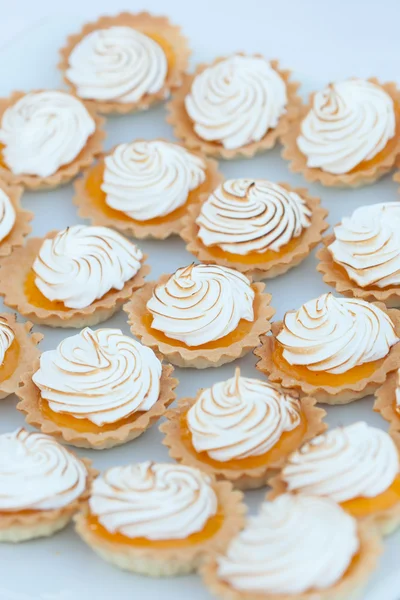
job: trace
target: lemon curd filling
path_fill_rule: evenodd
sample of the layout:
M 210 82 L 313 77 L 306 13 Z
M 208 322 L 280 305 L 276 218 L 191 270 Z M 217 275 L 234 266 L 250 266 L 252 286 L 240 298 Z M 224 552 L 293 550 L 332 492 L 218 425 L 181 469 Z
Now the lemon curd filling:
M 292 365 L 287 362 L 283 355 L 284 348 L 279 342 L 275 340 L 273 352 L 273 360 L 276 366 L 282 371 L 291 376 L 316 386 L 321 385 L 338 386 L 355 383 L 366 378 L 371 377 L 376 370 L 383 364 L 385 358 L 373 361 L 356 366 L 341 374 L 333 374 L 321 371 L 311 371 L 306 366 L 300 365 Z
M 15 337 L 9 348 L 6 350 L 3 363 L 0 367 L 0 383 L 1 383 L 9 379 L 13 374 L 17 368 L 19 362 L 20 350 L 20 346 Z
M 256 468 L 262 466 L 266 466 L 277 461 L 281 458 L 286 456 L 301 444 L 307 430 L 307 422 L 304 414 L 300 412 L 300 423 L 296 428 L 288 432 L 284 432 L 278 442 L 267 452 L 261 455 L 241 459 L 237 459 L 221 462 L 213 459 L 205 452 L 198 453 L 194 447 L 192 441 L 192 435 L 189 428 L 187 420 L 187 411 L 180 416 L 180 437 L 187 450 L 198 460 L 217 469 L 223 469 L 240 470 Z
M 390 487 L 380 494 L 372 498 L 358 497 L 341 503 L 342 508 L 356 518 L 360 518 L 368 516 L 378 512 L 387 510 L 400 503 L 400 475 L 398 475 L 393 482 Z
M 87 525 L 93 534 L 105 540 L 110 542 L 138 547 L 159 549 L 180 548 L 189 547 L 206 541 L 211 538 L 219 531 L 223 524 L 225 518 L 222 508 L 219 508 L 217 513 L 208 520 L 201 531 L 194 533 L 183 539 L 151 540 L 144 537 L 131 538 L 126 536 L 121 533 L 112 533 L 102 526 L 97 517 L 91 513 L 86 517 L 87 521 Z
M 301 234 L 299 237 L 293 238 L 278 251 L 268 250 L 260 253 L 256 252 L 252 252 L 245 255 L 241 255 L 228 252 L 217 246 L 206 246 L 203 244 L 209 254 L 218 259 L 225 259 L 234 262 L 243 264 L 254 265 L 278 260 L 283 257 L 292 252 L 300 245 L 303 236 Z

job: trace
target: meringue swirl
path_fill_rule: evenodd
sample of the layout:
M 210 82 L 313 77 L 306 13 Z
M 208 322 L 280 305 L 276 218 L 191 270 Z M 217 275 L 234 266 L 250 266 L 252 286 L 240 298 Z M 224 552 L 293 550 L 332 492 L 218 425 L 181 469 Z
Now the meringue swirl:
M 300 423 L 301 404 L 298 399 L 282 392 L 275 386 L 267 382 L 239 376 L 241 370 L 237 369 L 234 377 L 215 384 L 210 388 L 203 390 L 187 414 L 187 421 L 192 443 L 197 452 L 205 452 L 213 459 L 222 462 L 262 455 L 272 448 L 280 439 L 283 433 L 295 429 Z
M 241 319 L 248 321 L 254 321 L 254 312 L 253 305 L 255 294 L 247 277 L 230 268 L 220 266 L 196 264 L 178 269 L 166 282 L 158 285 L 154 288 L 153 295 L 147 303 L 147 308 L 153 317 L 152 328 L 161 331 L 170 338 L 178 340 L 189 346 L 198 346 L 222 338 L 235 330 Z
M 87 478 L 87 471 L 85 466 L 78 458 L 49 436 L 33 432 L 29 432 L 21 428 L 13 432 L 0 435 L 0 512 L 16 512 L 24 510 L 53 510 L 65 507 L 80 497 L 85 490 Z
M 285 466 L 280 473 L 287 486 L 287 491 L 305 494 L 328 497 L 337 502 L 343 502 L 360 497 L 373 498 L 387 490 L 399 473 L 399 456 L 394 442 L 388 434 L 380 429 L 369 426 L 364 422 L 358 422 L 349 426 L 332 429 L 308 442 L 299 449 L 290 455 Z
M 0 242 L 2 242 L 9 234 L 12 230 L 14 226 L 16 219 L 16 213 L 14 208 L 8 196 L 4 191 L 0 189 Z
M 334 227 L 335 241 L 327 247 L 335 262 L 341 265 L 345 270 L 350 279 L 362 287 L 376 286 L 380 288 L 400 285 L 400 202 L 392 202 L 359 207 L 351 216 L 343 219 L 340 225 Z
M 308 167 L 319 168 L 326 172 L 334 174 L 346 174 L 363 162 L 373 159 L 395 135 L 396 123 L 394 104 L 390 95 L 380 86 L 362 79 L 353 79 L 329 85 L 322 91 L 316 93 L 310 110 L 301 124 L 301 133 L 297 140 L 298 148 L 306 156 Z
M 290 365 L 305 365 L 309 370 L 337 374 L 344 373 L 356 366 L 383 358 L 388 354 L 391 347 L 399 341 L 393 323 L 388 315 L 375 305 L 358 299 L 335 298 L 330 292 L 304 304 L 299 310 L 286 313 L 281 332 L 275 337 L 283 347 L 283 356 Z
M 101 329 L 94 331 L 87 327 L 79 333 L 63 340 L 56 349 L 42 353 L 40 360 L 40 367 L 31 378 L 40 391 L 42 397 L 47 400 L 50 408 L 55 412 L 69 415 L 79 419 L 87 419 L 99 426 L 121 420 L 138 411 L 147 411 L 157 402 L 160 392 L 161 364 L 153 351 L 131 338 L 125 335 L 118 329 Z
M 185 107 L 190 118 L 194 123 L 194 129 L 198 136 L 204 140 L 218 142 L 228 149 L 234 149 L 262 139 L 268 130 L 276 127 L 281 116 L 286 112 L 287 96 L 285 83 L 277 71 L 264 59 L 259 57 L 235 55 L 207 68 L 196 76 L 193 80 L 190 93 L 185 97 Z
M 189 192 L 200 186 L 205 180 L 206 176 L 205 172 L 206 168 L 205 162 L 199 157 L 192 154 L 182 147 L 172 143 L 157 140 L 155 141 L 138 141 L 117 146 L 113 153 L 105 158 L 105 167 L 103 181 L 101 188 L 106 194 L 106 204 L 116 210 L 121 211 L 133 219 L 143 221 L 167 215 L 185 204 L 188 198 Z
M 218 246 L 225 251 L 240 255 L 246 255 L 253 252 L 262 253 L 270 250 L 277 252 L 292 239 L 300 236 L 305 228 L 309 227 L 311 212 L 304 201 L 298 194 L 266 180 L 234 179 L 225 182 L 216 189 L 202 205 L 201 210 L 196 222 L 199 226 L 198 236 L 206 246 Z
M 35 284 L 43 295 L 51 301 L 62 301 L 66 307 L 80 309 L 89 306 L 96 300 L 101 298 L 112 289 L 121 290 L 126 282 L 136 275 L 140 268 L 143 254 L 137 247 L 121 235 L 109 228 L 103 227 L 76 225 L 61 231 L 52 239 L 45 239 L 33 264 L 33 269 L 35 273 Z
M 88 139 L 95 131 L 95 122 L 81 101 L 68 93 L 59 91 L 41 91 L 28 93 L 6 109 L 1 119 L 0 132 L 0 141 L 4 146 L 2 153 L 5 163 L 14 174 L 28 174 L 43 177 L 47 177 L 57 172 L 59 168 L 73 161 L 85 146 Z
M 69 57 L 69 67 L 66 72 L 66 76 L 76 87 L 78 95 L 82 98 L 123 103 L 131 103 L 138 102 L 147 94 L 154 94 L 161 90 L 166 80 L 168 65 L 166 56 L 161 46 L 150 37 L 130 27 L 120 26 L 115 26 L 104 29 L 99 29 L 90 33 L 77 43 Z
M 0 367 L 4 363 L 5 355 L 15 338 L 15 335 L 13 330 L 10 326 L 7 321 L 4 317 L 0 316 Z
M 225 555 L 217 558 L 218 576 L 236 590 L 270 595 L 291 594 L 299 594 L 312 590 L 327 589 L 339 581 L 346 572 L 360 545 L 357 530 L 356 520 L 345 512 L 341 507 L 328 499 L 302 495 L 283 494 L 272 502 L 263 502 L 259 515 L 249 517 L 245 529 L 231 542 Z
M 91 512 L 97 517 L 102 526 L 112 533 L 119 533 L 129 538 L 143 537 L 149 540 L 183 539 L 203 529 L 208 519 L 217 514 L 218 502 L 209 476 L 194 468 L 173 464 L 153 463 L 149 461 L 120 467 L 113 467 L 94 481 L 92 493 L 89 503 Z

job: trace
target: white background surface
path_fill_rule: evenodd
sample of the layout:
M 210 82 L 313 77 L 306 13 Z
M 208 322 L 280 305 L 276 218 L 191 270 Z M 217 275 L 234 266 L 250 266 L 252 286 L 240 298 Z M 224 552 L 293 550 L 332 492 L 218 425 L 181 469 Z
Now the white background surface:
M 181 25 L 193 48 L 192 65 L 235 51 L 260 52 L 269 58 L 278 58 L 284 67 L 293 69 L 296 79 L 301 81 L 303 94 L 336 79 L 354 75 L 400 81 L 399 63 L 400 47 L 399 23 L 400 5 L 398 1 L 337 0 L 333 3 L 314 0 L 290 1 L 274 0 L 203 0 L 197 4 L 183 0 L 134 2 L 69 0 L 62 5 L 60 1 L 0 0 L 0 95 L 6 95 L 13 90 L 61 86 L 61 79 L 55 68 L 58 48 L 62 46 L 67 34 L 75 32 L 83 22 L 105 13 L 112 14 L 124 9 L 135 11 L 145 9 L 158 14 L 168 14 L 173 21 Z M 94 555 L 75 535 L 71 527 L 52 538 L 14 546 L 0 546 L 0 600 L 107 600 L 111 598 L 145 598 L 206 600 L 210 597 L 198 578 L 193 576 L 164 581 L 152 580 L 117 571 Z M 266 285 L 280 319 L 287 310 L 327 290 L 315 268 L 315 259 L 311 256 L 303 265 Z M 35 212 L 33 235 L 42 235 L 51 229 L 79 223 L 72 201 L 72 185 L 54 192 L 25 194 L 23 204 Z M 309 187 L 330 211 L 329 223 L 335 223 L 359 205 L 398 199 L 396 185 L 387 177 L 378 184 L 359 190 L 331 190 L 315 185 Z M 172 137 L 171 129 L 165 122 L 165 108 L 159 107 L 146 113 L 108 119 L 106 148 L 139 137 Z M 85 452 L 99 468 L 145 459 L 168 460 L 167 450 L 161 445 L 162 437 L 155 426 L 139 439 L 123 447 L 99 452 Z M 263 177 L 305 186 L 301 177 L 290 174 L 278 149 L 249 161 L 235 161 L 220 164 L 225 177 Z M 386 539 L 386 550 L 379 570 L 372 578 L 365 600 L 399 600 L 400 578 L 398 567 L 400 532 Z M 191 258 L 178 238 L 162 242 L 141 242 L 141 246 L 150 256 L 153 278 L 187 264 Z M 231 376 L 234 368 L 232 364 L 216 370 L 198 371 L 177 369 L 179 395 L 194 395 L 197 388 Z M 331 426 L 362 419 L 386 429 L 386 424 L 372 410 L 372 399 L 366 399 L 345 407 L 330 408 L 328 419 Z M 24 424 L 23 417 L 15 409 L 15 397 L 10 397 L 0 405 L 0 433 Z M 45 335 L 42 350 L 53 348 L 69 332 L 39 328 Z M 254 356 L 250 355 L 240 361 L 244 374 L 256 376 Z M 254 511 L 264 495 L 262 491 L 248 493 L 245 499 Z M 107 321 L 108 326 L 118 326 L 128 332 L 124 312 Z

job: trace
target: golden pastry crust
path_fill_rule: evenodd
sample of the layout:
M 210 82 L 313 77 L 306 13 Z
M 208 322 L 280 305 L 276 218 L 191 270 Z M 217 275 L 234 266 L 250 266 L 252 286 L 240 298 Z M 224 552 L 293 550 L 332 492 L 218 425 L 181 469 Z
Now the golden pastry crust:
M 26 237 L 32 230 L 30 223 L 34 217 L 33 213 L 23 209 L 20 202 L 23 191 L 23 186 L 9 186 L 4 182 L 0 180 L 0 188 L 8 197 L 15 211 L 16 216 L 14 225 L 11 231 L 4 239 L 0 241 L 0 257 L 6 256 L 10 255 L 14 248 L 23 245 Z
M 380 536 L 375 527 L 365 523 L 360 523 L 358 527 L 360 546 L 357 560 L 353 561 L 342 579 L 331 587 L 323 590 L 313 590 L 297 594 L 280 594 L 278 600 L 357 600 L 363 591 L 371 574 L 377 566 L 378 560 L 383 551 L 383 547 Z M 264 594 L 248 592 L 243 592 L 236 590 L 218 577 L 216 561 L 213 557 L 201 570 L 203 581 L 208 590 L 216 597 L 225 600 L 276 600 L 278 596 L 274 594 Z
M 166 79 L 163 86 L 158 92 L 144 95 L 138 102 L 123 103 L 112 101 L 88 100 L 100 113 L 108 113 L 125 114 L 141 110 L 145 110 L 157 103 L 163 102 L 172 90 L 180 86 L 185 72 L 187 68 L 191 51 L 189 47 L 187 38 L 183 36 L 179 26 L 172 25 L 167 17 L 158 17 L 145 12 L 135 14 L 126 12 L 113 16 L 103 16 L 96 21 L 85 24 L 79 33 L 71 35 L 67 38 L 66 45 L 60 51 L 60 60 L 58 67 L 62 72 L 64 81 L 76 94 L 76 88 L 72 82 L 68 80 L 66 72 L 69 67 L 69 57 L 74 48 L 85 36 L 94 31 L 115 26 L 121 26 L 130 27 L 150 36 L 154 35 L 165 41 L 173 53 L 174 59 L 173 65 L 169 64 Z
M 393 100 L 396 108 L 396 140 L 391 151 L 376 164 L 369 166 L 363 170 L 355 170 L 351 172 L 343 174 L 334 174 L 326 172 L 319 168 L 312 168 L 307 166 L 307 158 L 299 149 L 297 143 L 297 139 L 300 133 L 300 129 L 301 123 L 311 108 L 313 103 L 313 98 L 315 93 L 310 95 L 309 104 L 300 106 L 297 117 L 292 123 L 290 129 L 286 130 L 281 139 L 283 146 L 282 157 L 290 162 L 289 169 L 295 173 L 301 173 L 307 182 L 318 182 L 327 187 L 358 187 L 373 183 L 393 168 L 395 163 L 396 158 L 400 152 L 400 137 L 398 133 L 400 126 L 400 92 L 394 82 L 385 83 L 381 84 L 377 78 L 371 78 L 367 80 L 379 86 L 389 94 Z
M 322 421 L 326 414 L 325 410 L 315 407 L 316 399 L 309 397 L 300 398 L 301 410 L 307 424 L 306 430 L 300 444 L 295 445 L 278 459 L 254 468 L 230 469 L 225 467 L 223 462 L 211 464 L 201 460 L 192 445 L 188 445 L 182 438 L 181 419 L 195 403 L 203 390 L 199 390 L 196 398 L 184 398 L 179 400 L 177 406 L 166 413 L 166 421 L 160 425 L 159 429 L 165 436 L 162 443 L 168 447 L 170 456 L 181 464 L 199 469 L 206 473 L 214 476 L 218 479 L 231 481 L 235 488 L 243 490 L 254 489 L 264 486 L 273 473 L 277 471 L 283 464 L 287 455 L 296 449 L 301 444 L 326 430 L 328 426 Z M 296 391 L 292 395 L 297 396 Z
M 319 261 L 317 267 L 317 271 L 322 273 L 324 282 L 333 287 L 341 294 L 347 297 L 360 299 L 371 302 L 377 301 L 382 302 L 389 308 L 398 308 L 400 305 L 400 286 L 386 287 L 388 288 L 367 287 L 363 288 L 350 279 L 345 269 L 339 264 L 335 262 L 331 253 L 327 247 L 334 242 L 336 238 L 334 234 L 329 234 L 322 239 L 324 246 L 318 250 L 316 256 Z
M 309 195 L 308 191 L 304 188 L 292 188 L 289 184 L 279 183 L 280 186 L 289 191 L 299 194 L 306 202 L 307 207 L 312 211 L 310 226 L 304 230 L 298 238 L 292 238 L 298 240 L 298 244 L 290 251 L 282 255 L 277 251 L 277 258 L 257 263 L 257 266 L 238 260 L 234 261 L 227 258 L 215 257 L 211 247 L 206 247 L 198 236 L 199 226 L 195 223 L 200 213 L 202 204 L 207 198 L 206 194 L 202 197 L 200 203 L 189 207 L 180 235 L 187 244 L 186 249 L 199 259 L 202 263 L 220 265 L 233 268 L 249 277 L 254 281 L 272 278 L 282 274 L 301 263 L 311 252 L 314 247 L 321 241 L 323 233 L 329 226 L 325 219 L 329 212 L 320 205 L 320 199 Z
M 305 394 L 316 398 L 317 402 L 329 404 L 346 404 L 362 398 L 375 392 L 386 379 L 388 374 L 398 368 L 400 357 L 400 343 L 394 344 L 382 363 L 372 376 L 364 378 L 352 384 L 337 386 L 321 385 L 317 386 L 289 375 L 277 366 L 273 358 L 276 337 L 282 329 L 283 323 L 279 321 L 272 324 L 272 335 L 261 337 L 261 345 L 253 351 L 260 360 L 256 364 L 257 369 L 268 376 L 269 380 L 279 384 L 284 388 L 296 389 L 301 394 Z M 387 309 L 383 303 L 375 303 L 373 304 L 385 312 L 391 319 L 394 325 L 396 335 L 400 338 L 400 312 L 393 309 Z
M 358 521 L 367 525 L 372 528 L 376 528 L 383 537 L 394 532 L 400 525 L 400 502 L 385 510 L 380 510 L 375 513 L 363 518 L 358 518 Z M 272 500 L 285 493 L 288 491 L 286 482 L 282 479 L 281 474 L 277 474 L 268 481 L 268 485 L 272 488 L 266 495 L 266 500 Z
M 213 536 L 202 542 L 181 547 L 159 548 L 150 545 L 146 548 L 134 545 L 117 543 L 104 539 L 92 532 L 87 522 L 87 508 L 75 516 L 76 532 L 91 548 L 105 560 L 122 569 L 137 573 L 154 577 L 165 577 L 186 574 L 197 570 L 207 557 L 224 551 L 233 537 L 244 527 L 246 507 L 243 501 L 243 495 L 240 491 L 234 490 L 229 482 L 213 482 L 213 487 L 217 495 L 219 507 L 223 510 L 224 518 L 221 526 Z
M 25 283 L 34 261 L 37 256 L 42 244 L 45 239 L 52 239 L 59 231 L 52 231 L 42 238 L 29 238 L 25 246 L 15 249 L 11 255 L 0 261 L 0 296 L 4 296 L 4 304 L 16 310 L 25 317 L 36 323 L 47 325 L 53 327 L 69 327 L 80 328 L 97 324 L 106 320 L 119 310 L 124 303 L 132 296 L 133 292 L 144 285 L 144 278 L 150 271 L 150 267 L 144 263 L 147 257 L 143 256 L 142 265 L 138 272 L 133 278 L 126 282 L 122 290 L 111 290 L 107 294 L 84 309 L 48 310 L 32 304 L 26 299 L 25 290 Z
M 78 216 L 89 219 L 92 225 L 109 226 L 125 234 L 130 235 L 138 239 L 148 238 L 165 239 L 171 235 L 179 234 L 183 226 L 186 214 L 180 214 L 174 218 L 168 218 L 167 214 L 164 218 L 150 219 L 151 223 L 131 219 L 122 212 L 108 208 L 112 214 L 106 214 L 93 199 L 88 189 L 88 179 L 93 176 L 93 166 L 85 172 L 82 178 L 77 179 L 74 184 L 75 193 L 73 201 L 78 208 Z M 190 193 L 196 204 L 202 201 L 202 195 L 211 193 L 223 180 L 223 176 L 218 170 L 218 163 L 212 159 L 208 159 L 199 153 L 193 152 L 205 162 L 207 179 L 196 189 Z M 99 163 L 104 165 L 105 153 L 99 157 Z M 159 138 L 153 141 L 169 141 Z M 184 145 L 173 142 L 177 145 L 182 146 Z M 113 153 L 114 147 L 109 154 Z M 134 140 L 139 142 L 143 140 Z
M 251 143 L 237 149 L 226 149 L 222 144 L 215 142 L 209 142 L 199 137 L 193 129 L 193 124 L 186 111 L 184 101 L 190 90 L 194 78 L 208 67 L 213 66 L 227 59 L 229 57 L 218 57 L 210 64 L 199 64 L 194 73 L 185 75 L 181 86 L 174 94 L 167 106 L 168 113 L 167 122 L 171 124 L 174 130 L 174 134 L 188 149 L 199 150 L 204 154 L 227 160 L 240 157 L 250 158 L 258 152 L 266 151 L 274 147 L 284 133 L 289 130 L 292 121 L 296 119 L 301 105 L 301 100 L 297 93 L 300 84 L 290 80 L 291 71 L 281 69 L 277 60 L 270 60 L 271 67 L 277 71 L 286 84 L 287 96 L 288 100 L 285 114 L 281 116 L 276 127 L 268 130 L 260 141 Z M 263 58 L 261 54 L 253 54 L 254 57 Z M 238 52 L 238 56 L 245 56 L 245 53 Z
M 9 378 L 0 383 L 0 399 L 4 399 L 12 393 L 16 393 L 21 381 L 27 372 L 32 368 L 32 364 L 37 360 L 40 355 L 40 351 L 37 346 L 43 338 L 43 334 L 31 332 L 33 325 L 31 322 L 19 323 L 16 320 L 16 315 L 11 313 L 1 313 L 0 316 L 6 320 L 8 324 L 12 329 L 15 335 L 15 339 L 19 346 L 18 364 L 15 370 Z
M 374 411 L 379 412 L 384 419 L 389 422 L 389 433 L 395 442 L 400 452 L 400 414 L 396 409 L 396 389 L 399 387 L 398 382 L 398 371 L 396 370 L 389 374 L 386 380 L 381 387 L 376 390 L 375 394 Z
M 95 122 L 96 127 L 95 131 L 88 139 L 84 147 L 75 159 L 71 162 L 62 166 L 54 173 L 46 177 L 42 177 L 37 175 L 19 174 L 15 174 L 0 162 L 0 176 L 3 181 L 9 185 L 21 185 L 26 188 L 34 191 L 54 189 L 69 182 L 72 179 L 81 171 L 86 168 L 94 161 L 96 156 L 102 151 L 102 145 L 105 138 L 106 134 L 103 128 L 105 120 L 95 112 L 94 108 L 76 96 L 75 96 L 85 107 Z M 1 122 L 4 112 L 27 93 L 16 91 L 11 94 L 8 98 L 0 98 L 0 122 Z M 34 93 L 45 91 L 46 90 L 33 90 Z
M 49 434 L 57 439 L 73 446 L 97 450 L 114 447 L 128 442 L 138 437 L 162 417 L 169 406 L 176 398 L 174 391 L 178 384 L 178 379 L 171 377 L 174 370 L 171 365 L 163 365 L 160 383 L 160 394 L 158 399 L 151 409 L 143 413 L 133 421 L 118 426 L 113 430 L 108 429 L 100 433 L 76 431 L 72 428 L 59 425 L 43 414 L 40 406 L 41 396 L 39 388 L 32 382 L 32 377 L 39 367 L 39 361 L 36 361 L 31 371 L 24 376 L 19 389 L 16 393 L 20 401 L 17 405 L 17 409 L 24 413 L 26 422 L 35 427 L 45 434 Z
M 88 474 L 86 488 L 82 495 L 73 502 L 63 508 L 43 511 L 31 511 L 15 513 L 0 513 L 0 542 L 21 542 L 40 537 L 45 537 L 49 536 L 65 527 L 71 520 L 76 512 L 83 509 L 86 505 L 89 497 L 93 480 L 98 475 L 98 471 L 92 467 L 92 462 L 85 458 L 81 459 L 87 469 Z
M 152 296 L 155 286 L 167 282 L 171 274 L 163 274 L 157 282 L 149 282 L 131 297 L 130 301 L 124 305 L 123 310 L 127 313 L 131 331 L 145 345 L 164 356 L 166 360 L 179 367 L 193 367 L 199 369 L 210 367 L 217 367 L 232 361 L 248 353 L 257 346 L 261 335 L 269 331 L 271 327 L 270 320 L 275 311 L 269 304 L 271 300 L 271 295 L 263 292 L 265 285 L 261 283 L 252 284 L 255 294 L 254 306 L 255 318 L 248 333 L 239 340 L 230 345 L 212 349 L 190 348 L 184 344 L 180 345 L 169 344 L 156 338 L 157 331 L 153 334 L 143 321 L 143 316 L 148 314 L 146 304 Z

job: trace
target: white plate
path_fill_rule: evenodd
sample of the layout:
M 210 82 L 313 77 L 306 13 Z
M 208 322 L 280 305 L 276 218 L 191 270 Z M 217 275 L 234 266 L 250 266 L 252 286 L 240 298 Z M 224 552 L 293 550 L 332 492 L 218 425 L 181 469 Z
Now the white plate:
M 189 597 L 193 600 L 204 600 L 211 598 L 196 575 L 166 581 L 154 580 L 121 572 L 101 560 L 74 534 L 71 526 L 53 537 L 17 545 L 0 545 L 0 600 L 86 600 L 92 598 L 103 600 L 122 597 L 175 599 Z M 56 69 L 57 53 L 67 34 L 79 29 L 79 19 L 60 17 L 45 19 L 0 49 L 0 95 L 7 95 L 14 89 L 26 90 L 45 87 L 59 87 L 61 79 Z M 267 283 L 267 290 L 273 294 L 273 305 L 277 310 L 276 318 L 281 318 L 288 309 L 296 308 L 303 302 L 328 290 L 315 270 L 316 261 L 312 255 L 301 265 L 282 277 Z M 62 228 L 79 222 L 72 200 L 73 191 L 70 185 L 56 191 L 24 194 L 23 205 L 34 211 L 33 235 L 42 235 L 53 228 Z M 319 195 L 330 212 L 329 221 L 333 224 L 360 205 L 396 199 L 396 186 L 388 176 L 376 185 L 358 190 L 328 190 L 316 185 L 309 187 L 314 194 Z M 165 111 L 162 106 L 147 112 L 108 119 L 106 148 L 135 138 L 172 137 L 170 128 L 165 122 Z M 154 426 L 139 439 L 119 448 L 97 452 L 86 451 L 79 454 L 90 457 L 98 469 L 145 459 L 169 460 L 167 449 L 161 444 L 162 436 Z M 286 163 L 280 158 L 279 148 L 248 161 L 239 160 L 220 164 L 225 177 L 263 177 L 305 186 L 301 177 L 290 174 Z M 400 532 L 387 538 L 380 569 L 372 578 L 365 600 L 396 600 L 400 579 L 397 560 Z M 153 278 L 191 262 L 192 258 L 178 237 L 164 241 L 146 241 L 139 244 L 149 256 Z M 199 387 L 204 387 L 233 375 L 234 365 L 200 371 L 175 369 L 180 382 L 178 396 L 193 395 Z M 329 425 L 347 424 L 360 419 L 387 430 L 386 423 L 372 411 L 372 399 L 368 398 L 344 407 L 333 407 L 328 410 Z M 15 409 L 15 397 L 10 397 L 0 405 L 0 432 L 10 431 L 24 424 L 24 419 Z M 37 327 L 45 336 L 41 346 L 42 350 L 54 348 L 69 331 Z M 325 78 L 310 70 L 308 74 L 297 74 L 305 91 L 325 83 Z M 251 354 L 238 362 L 246 376 L 260 376 L 254 367 L 256 358 Z M 264 490 L 245 494 L 251 511 L 255 510 L 265 494 Z M 106 325 L 119 327 L 129 333 L 125 313 L 121 312 L 108 321 Z M 225 48 L 218 40 L 209 39 L 207 45 L 208 56 L 224 54 Z M 344 76 L 350 75 L 344 66 L 340 74 Z M 259 52 L 269 52 L 267 46 L 258 48 Z M 242 39 L 239 47 L 246 48 L 246 40 Z M 198 47 L 203 47 L 199 36 Z

